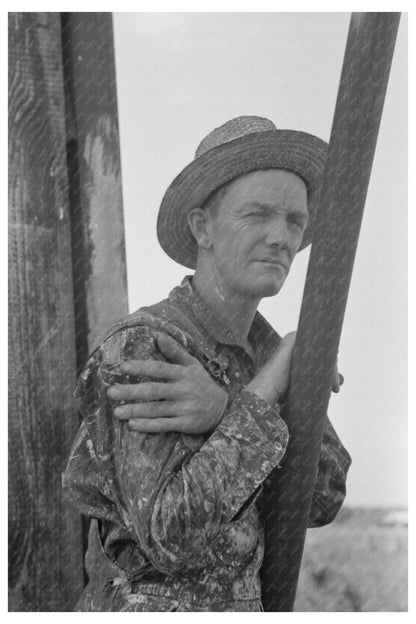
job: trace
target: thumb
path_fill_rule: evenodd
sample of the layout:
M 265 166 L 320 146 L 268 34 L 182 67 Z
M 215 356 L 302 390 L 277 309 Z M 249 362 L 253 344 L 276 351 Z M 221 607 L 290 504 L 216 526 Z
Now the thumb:
M 295 331 L 289 333 L 285 335 L 281 342 L 281 344 L 280 348 L 283 349 L 287 350 L 293 353 L 294 346 L 296 341 L 297 332 Z
M 194 358 L 182 347 L 171 337 L 165 334 L 159 334 L 157 337 L 157 343 L 162 354 L 172 363 L 180 364 L 184 366 L 190 365 L 194 362 Z

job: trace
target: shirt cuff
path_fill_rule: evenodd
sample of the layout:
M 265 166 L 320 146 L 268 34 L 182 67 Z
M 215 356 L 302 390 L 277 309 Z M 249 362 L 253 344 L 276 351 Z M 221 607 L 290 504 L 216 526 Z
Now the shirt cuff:
M 234 476 L 234 493 L 231 507 L 233 512 L 236 513 L 249 496 L 261 485 L 271 471 L 278 466 L 285 453 L 289 438 L 287 425 L 280 416 L 278 404 L 272 407 L 257 395 L 247 390 L 242 390 L 237 392 L 229 409 L 223 418 L 214 435 L 231 439 L 238 444 L 240 458 L 239 467 Z

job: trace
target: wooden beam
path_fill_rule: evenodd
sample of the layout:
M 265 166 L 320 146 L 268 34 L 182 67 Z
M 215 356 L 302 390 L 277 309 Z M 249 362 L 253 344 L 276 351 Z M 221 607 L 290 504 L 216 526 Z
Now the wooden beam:
M 335 364 L 359 234 L 400 16 L 400 13 L 353 13 L 351 20 L 330 141 L 329 151 L 305 287 L 294 354 L 286 417 L 291 437 L 281 470 L 275 472 L 273 485 L 268 494 L 266 522 L 266 553 L 262 571 L 263 604 L 266 611 L 292 611 L 293 607 L 319 457 L 325 416 L 330 396 L 331 379 Z
M 121 174 L 114 49 L 111 13 L 64 13 L 62 19 L 64 73 L 66 97 L 68 165 L 70 184 L 74 270 L 76 337 L 78 369 L 83 365 L 94 343 L 111 321 L 116 320 L 128 312 L 127 287 L 121 181 Z
M 112 13 L 62 13 L 62 42 L 66 119 L 66 140 L 71 218 L 74 291 L 75 338 L 77 367 L 79 373 L 98 338 L 110 324 L 128 313 L 128 305 L 120 154 Z M 89 520 L 83 516 L 83 533 L 84 551 L 87 546 Z
M 69 205 L 65 142 L 65 118 L 62 71 L 61 27 L 59 13 L 9 13 L 9 392 L 9 611 L 60 611 L 71 610 L 82 588 L 82 546 L 80 517 L 61 500 L 61 478 L 73 438 L 78 427 L 78 416 L 73 404 L 73 389 L 75 381 L 75 341 Z
M 83 588 L 83 534 L 81 517 L 62 500 L 61 477 L 80 420 L 72 402 L 76 372 L 83 364 L 97 337 L 110 322 L 128 312 L 113 41 L 111 14 L 10 13 L 9 18 L 9 186 L 10 208 L 9 259 L 9 367 L 10 371 L 9 482 L 9 610 L 14 611 L 71 611 Z

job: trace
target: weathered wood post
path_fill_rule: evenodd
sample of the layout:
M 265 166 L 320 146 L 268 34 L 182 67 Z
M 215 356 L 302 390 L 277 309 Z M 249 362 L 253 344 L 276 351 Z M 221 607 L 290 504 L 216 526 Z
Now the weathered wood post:
M 78 366 L 82 366 L 94 342 L 110 322 L 119 318 L 128 312 L 124 237 L 116 82 L 112 22 L 112 13 L 63 13 L 62 18 L 63 52 L 66 105 L 68 163 L 72 220 L 72 237 L 74 268 L 75 310 Z
M 77 40 L 76 59 L 66 50 L 65 70 L 62 61 L 62 27 L 60 13 L 10 13 L 9 21 L 9 380 L 9 610 L 14 611 L 64 611 L 72 609 L 83 587 L 82 523 L 79 515 L 64 503 L 61 493 L 61 476 L 79 421 L 72 399 L 76 372 L 97 332 L 106 324 L 127 311 L 127 301 L 120 171 L 111 14 L 68 14 L 63 24 L 79 24 L 71 34 Z M 84 81 L 76 67 L 82 60 L 90 70 L 90 81 Z M 66 32 L 64 36 L 66 46 L 71 45 Z
M 70 608 L 82 587 L 82 557 L 81 524 L 79 517 L 66 506 L 61 497 L 61 472 L 78 424 L 78 417 L 71 400 L 76 371 L 70 216 L 66 159 L 60 15 L 51 13 L 15 13 L 9 15 L 9 304 L 9 578 L 10 585 L 9 609 L 13 611 L 65 610 Z
M 105 327 L 128 312 L 120 158 L 117 100 L 112 21 L 112 13 L 62 13 L 63 66 L 66 109 L 66 137 L 73 254 L 75 335 L 77 370 L 82 368 L 94 343 Z M 86 547 L 89 521 L 83 516 L 84 551 Z

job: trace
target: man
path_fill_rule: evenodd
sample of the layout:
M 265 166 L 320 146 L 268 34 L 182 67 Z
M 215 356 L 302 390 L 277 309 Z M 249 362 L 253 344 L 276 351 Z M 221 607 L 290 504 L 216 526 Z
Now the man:
M 290 433 L 280 413 L 288 385 L 295 332 L 281 339 L 256 309 L 262 298 L 279 293 L 297 251 L 310 243 L 316 202 L 326 157 L 326 143 L 302 132 L 276 130 L 271 121 L 257 117 L 239 117 L 214 130 L 200 144 L 194 161 L 174 180 L 163 198 L 158 220 L 158 238 L 164 250 L 176 261 L 196 270 L 163 301 L 137 311 L 111 328 L 89 359 L 79 379 L 76 394 L 84 421 L 74 444 L 63 483 L 71 500 L 92 519 L 86 563 L 89 581 L 76 609 L 90 611 L 262 611 L 259 571 L 264 553 L 262 486 L 270 473 L 283 461 Z M 309 526 L 319 526 L 331 521 L 342 504 L 350 458 L 327 419 L 313 497 Z M 339 390 L 339 374 L 334 370 L 333 390 Z

